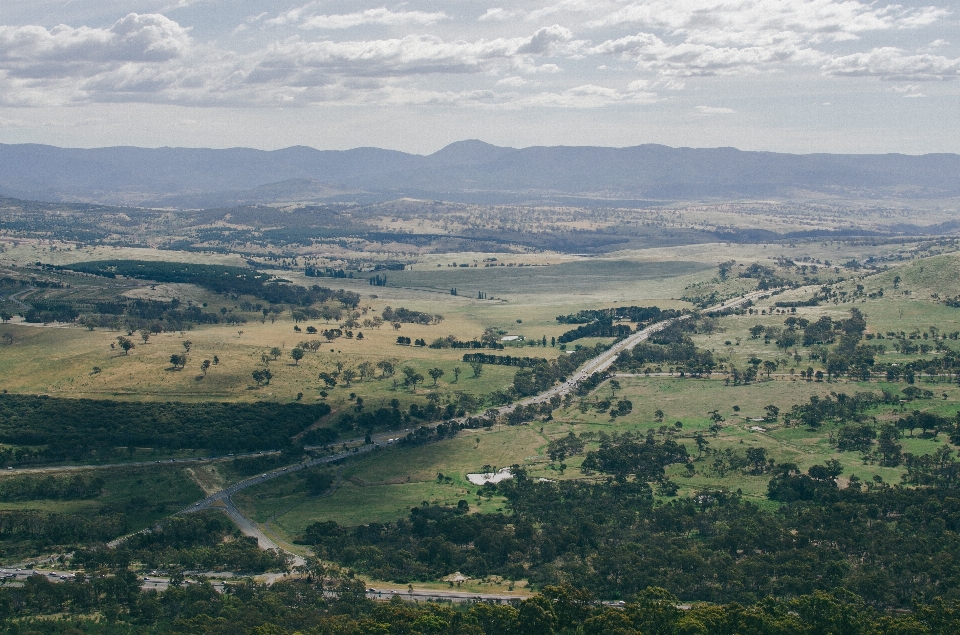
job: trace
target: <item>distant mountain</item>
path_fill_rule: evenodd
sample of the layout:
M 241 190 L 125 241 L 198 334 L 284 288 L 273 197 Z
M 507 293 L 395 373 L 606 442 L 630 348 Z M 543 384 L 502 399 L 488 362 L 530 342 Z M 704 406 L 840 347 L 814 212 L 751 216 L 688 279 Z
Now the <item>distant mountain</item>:
M 787 195 L 800 191 L 852 193 L 863 195 L 960 196 L 960 154 L 897 155 L 790 154 L 742 151 L 732 148 L 698 149 L 649 145 L 621 148 L 559 146 L 512 149 L 471 140 L 454 143 L 428 156 L 363 147 L 346 151 L 323 151 L 297 146 L 271 152 L 244 148 L 214 149 L 116 147 L 92 149 L 67 149 L 41 145 L 0 145 L 0 193 L 35 200 L 74 201 L 187 208 L 290 201 L 379 200 L 408 196 L 471 202 L 665 200 Z
M 201 209 L 245 205 L 267 204 L 281 201 L 285 202 L 342 200 L 351 200 L 363 193 L 356 190 L 333 186 L 311 179 L 298 178 L 264 185 L 248 190 L 171 195 L 152 200 L 141 201 L 142 205 L 150 207 L 189 209 Z

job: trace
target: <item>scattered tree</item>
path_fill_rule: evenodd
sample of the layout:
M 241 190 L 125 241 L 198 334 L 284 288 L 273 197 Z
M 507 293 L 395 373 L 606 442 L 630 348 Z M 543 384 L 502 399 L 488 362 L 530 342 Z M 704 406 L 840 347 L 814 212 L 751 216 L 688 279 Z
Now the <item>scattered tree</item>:
M 131 349 L 135 348 L 135 344 L 127 338 L 122 336 L 117 336 L 117 345 L 123 350 L 125 355 L 127 355 Z
M 290 356 L 294 361 L 297 366 L 302 358 L 303 359 L 305 354 L 303 349 L 299 347 L 295 347 L 295 348 L 291 350 Z

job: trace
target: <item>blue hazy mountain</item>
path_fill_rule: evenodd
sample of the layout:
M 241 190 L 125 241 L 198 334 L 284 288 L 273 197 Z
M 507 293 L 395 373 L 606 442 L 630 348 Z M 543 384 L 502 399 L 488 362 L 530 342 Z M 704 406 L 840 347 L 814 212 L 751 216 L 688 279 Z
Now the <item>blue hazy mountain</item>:
M 469 140 L 453 143 L 430 155 L 419 155 L 370 147 L 335 152 L 297 146 L 279 150 L 117 147 L 80 149 L 31 144 L 0 144 L 0 194 L 36 200 L 96 202 L 177 207 L 201 207 L 300 200 L 382 200 L 404 196 L 435 199 L 492 202 L 582 199 L 626 201 L 782 196 L 821 192 L 871 197 L 884 195 L 934 197 L 960 195 L 960 154 L 901 155 L 793 154 L 745 151 L 729 148 L 675 148 L 651 144 L 622 148 L 559 146 L 515 149 Z

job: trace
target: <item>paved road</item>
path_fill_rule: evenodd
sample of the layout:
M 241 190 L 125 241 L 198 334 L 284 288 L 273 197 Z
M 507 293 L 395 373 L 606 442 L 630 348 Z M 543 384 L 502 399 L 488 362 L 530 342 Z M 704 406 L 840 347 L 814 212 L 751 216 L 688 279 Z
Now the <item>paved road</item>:
M 379 448 L 388 439 L 388 435 L 378 435 L 374 443 L 362 445 L 351 450 L 267 472 L 232 485 L 184 509 L 180 513 L 190 513 L 216 506 L 223 508 L 245 535 L 256 538 L 262 549 L 282 549 L 262 531 L 256 523 L 242 515 L 231 499 L 232 495 L 245 489 L 305 468 L 342 459 Z M 680 320 L 688 319 L 689 315 L 656 323 L 614 344 L 611 348 L 585 363 L 576 373 L 565 382 L 535 396 L 520 401 L 499 410 L 501 414 L 510 412 L 518 405 L 525 405 L 547 401 L 554 396 L 561 396 L 573 390 L 578 382 L 584 380 L 594 373 L 608 369 L 622 351 L 630 349 L 653 334 Z M 733 308 L 750 301 L 770 295 L 769 291 L 752 293 L 707 309 L 712 311 Z M 302 564 L 300 556 L 291 553 L 298 562 Z M 461 423 L 466 417 L 453 420 Z M 122 539 L 113 542 L 119 544 Z
M 647 339 L 653 334 L 666 328 L 675 322 L 688 319 L 691 315 L 685 315 L 680 317 L 659 322 L 645 328 L 616 343 L 609 349 L 585 363 L 576 373 L 563 383 L 553 387 L 544 392 L 499 409 L 499 413 L 509 413 L 518 405 L 527 405 L 547 401 L 554 396 L 562 396 L 574 390 L 578 382 L 585 380 L 594 373 L 605 371 L 611 366 L 621 352 L 631 349 L 641 342 Z M 725 310 L 734 308 L 751 301 L 769 296 L 772 291 L 759 291 L 707 308 L 704 312 Z
M 245 517 L 234 504 L 231 498 L 233 494 L 248 488 L 312 466 L 333 462 L 380 448 L 382 443 L 386 443 L 390 435 L 379 435 L 369 444 L 365 444 L 328 456 L 314 459 L 261 474 L 236 483 L 183 509 L 179 513 L 191 513 L 214 507 L 223 509 L 245 535 L 257 538 L 260 548 L 283 550 L 293 556 L 296 565 L 303 565 L 303 558 L 281 547 L 267 536 L 254 521 Z M 584 380 L 594 373 L 604 371 L 610 367 L 621 352 L 632 348 L 655 333 L 678 321 L 688 319 L 688 315 L 653 324 L 614 344 L 611 348 L 585 363 L 573 376 L 563 383 L 535 396 L 520 401 L 498 410 L 501 414 L 511 412 L 516 406 L 544 402 L 555 396 L 561 396 L 573 390 L 580 381 Z M 406 593 L 386 591 L 391 595 L 400 595 L 416 599 L 446 599 L 456 601 L 471 601 L 475 599 L 498 601 L 515 598 L 515 596 L 502 596 L 494 594 L 476 594 L 438 591 Z M 769 296 L 771 291 L 760 291 L 711 307 L 706 311 L 714 311 L 733 308 L 753 300 Z M 116 547 L 130 536 L 125 536 L 107 544 Z M 384 592 L 372 591 L 367 594 L 379 596 Z M 466 417 L 453 420 L 462 422 Z M 357 443 L 358 439 L 344 443 Z
M 244 458 L 262 455 L 268 455 L 279 454 L 278 450 L 264 451 L 206 457 L 168 459 L 120 463 L 69 465 L 56 465 L 35 467 L 13 468 L 7 468 L 6 473 L 35 473 L 105 469 L 126 467 L 149 466 L 160 464 L 187 464 L 213 462 L 238 458 Z
M 32 309 L 32 307 L 20 300 L 17 296 L 25 295 L 37 289 L 32 287 L 28 287 L 23 290 L 10 294 L 6 298 L 6 300 L 17 304 L 21 307 L 26 310 Z M 0 300 L 4 299 L 2 295 L 0 295 Z

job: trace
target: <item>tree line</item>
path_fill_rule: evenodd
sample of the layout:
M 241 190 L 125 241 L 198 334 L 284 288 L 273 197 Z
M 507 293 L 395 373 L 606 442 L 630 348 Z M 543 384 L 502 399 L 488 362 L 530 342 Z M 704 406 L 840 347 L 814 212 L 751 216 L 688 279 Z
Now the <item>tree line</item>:
M 261 402 L 247 403 L 209 402 L 193 403 L 170 402 L 148 403 L 101 400 L 54 398 L 43 396 L 0 394 L 0 442 L 14 445 L 43 446 L 40 456 L 28 455 L 22 458 L 55 461 L 97 458 L 102 461 L 116 454 L 119 448 L 198 449 L 214 452 L 251 451 L 282 448 L 290 444 L 290 439 L 330 412 L 328 404 L 276 403 Z M 15 454 L 3 454 L 5 460 L 17 459 Z
M 234 296 L 247 295 L 266 300 L 272 304 L 287 304 L 303 306 L 334 300 L 349 308 L 356 308 L 360 300 L 359 294 L 341 289 L 336 291 L 316 285 L 308 287 L 276 282 L 270 274 L 240 267 L 186 263 L 138 261 L 134 260 L 107 260 L 77 263 L 57 268 L 113 278 L 119 275 L 138 279 L 169 283 L 186 283 L 195 284 L 215 292 Z
M 387 602 L 366 599 L 362 582 L 346 572 L 311 561 L 300 576 L 267 585 L 250 582 L 228 584 L 228 592 L 219 594 L 209 582 L 184 585 L 178 576 L 167 591 L 140 593 L 136 576 L 130 571 L 92 573 L 59 585 L 34 575 L 23 586 L 0 589 L 0 633 L 14 635 L 31 632 L 64 634 L 82 632 L 92 635 L 118 635 L 184 633 L 207 635 L 238 633 L 281 635 L 304 633 L 323 635 L 399 634 L 492 635 L 680 635 L 688 634 L 795 635 L 841 634 L 846 635 L 949 635 L 960 630 L 960 600 L 935 596 L 918 602 L 909 613 L 892 613 L 876 608 L 857 594 L 840 588 L 804 594 L 788 600 L 766 600 L 762 602 L 697 605 L 683 611 L 676 596 L 663 588 L 649 587 L 631 595 L 624 604 L 614 607 L 603 605 L 591 591 L 568 583 L 546 586 L 535 596 L 506 603 L 479 602 L 466 605 L 408 602 L 396 597 Z M 77 615 L 101 614 L 103 619 L 78 621 Z

